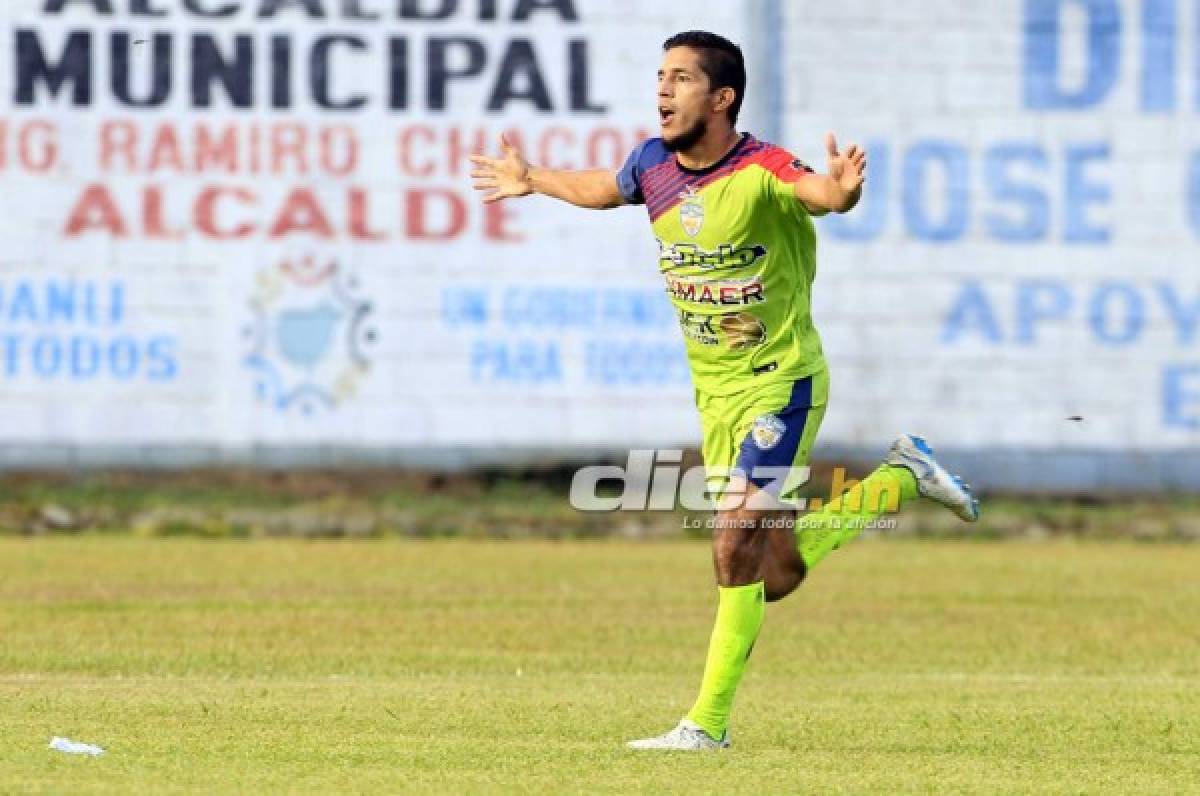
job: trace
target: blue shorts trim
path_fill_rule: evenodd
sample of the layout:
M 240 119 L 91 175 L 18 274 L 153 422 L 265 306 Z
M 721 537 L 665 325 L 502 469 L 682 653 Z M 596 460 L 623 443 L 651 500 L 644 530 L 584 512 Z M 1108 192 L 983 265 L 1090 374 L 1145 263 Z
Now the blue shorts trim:
M 812 405 L 813 376 L 795 381 L 788 404 L 773 414 L 764 414 L 757 418 L 741 443 L 736 463 L 736 469 L 747 477 L 750 482 L 763 489 L 778 488 L 780 482 L 775 476 L 763 474 L 755 477 L 755 470 L 760 467 L 789 468 L 793 466 L 803 437 Z

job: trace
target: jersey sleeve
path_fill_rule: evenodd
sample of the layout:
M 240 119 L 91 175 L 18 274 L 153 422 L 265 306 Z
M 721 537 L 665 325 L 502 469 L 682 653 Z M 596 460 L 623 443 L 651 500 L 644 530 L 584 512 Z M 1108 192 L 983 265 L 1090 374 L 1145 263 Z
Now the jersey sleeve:
M 645 162 L 647 151 L 651 141 L 647 140 L 638 144 L 630 154 L 617 175 L 617 181 L 619 190 L 626 202 L 630 204 L 644 204 L 645 200 L 641 182 L 646 166 Z
M 760 162 L 768 174 L 768 194 L 781 208 L 803 215 L 807 214 L 804 204 L 796 198 L 792 185 L 814 173 L 813 169 L 785 149 L 775 146 L 770 146 L 768 151 L 761 156 Z

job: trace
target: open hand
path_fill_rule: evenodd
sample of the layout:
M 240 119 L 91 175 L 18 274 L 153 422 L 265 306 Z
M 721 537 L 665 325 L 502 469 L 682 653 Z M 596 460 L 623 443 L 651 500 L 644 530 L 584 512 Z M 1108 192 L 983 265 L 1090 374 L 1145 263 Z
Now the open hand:
M 828 157 L 828 174 L 833 179 L 846 191 L 852 193 L 861 187 L 865 179 L 866 157 L 866 152 L 855 144 L 851 144 L 843 154 L 838 151 L 837 143 L 833 133 L 827 133 L 825 139 L 826 148 Z
M 499 141 L 504 156 L 496 160 L 483 155 L 473 155 L 469 157 L 476 167 L 471 173 L 474 189 L 478 191 L 491 191 L 483 197 L 483 202 L 493 202 L 507 198 L 524 196 L 534 192 L 530 176 L 530 165 L 503 134 Z

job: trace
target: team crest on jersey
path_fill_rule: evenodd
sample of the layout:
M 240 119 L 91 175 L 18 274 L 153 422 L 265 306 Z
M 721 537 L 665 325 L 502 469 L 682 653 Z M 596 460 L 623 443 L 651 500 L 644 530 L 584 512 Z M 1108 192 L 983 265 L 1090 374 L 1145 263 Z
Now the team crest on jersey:
M 758 448 L 765 451 L 775 448 L 781 441 L 786 431 L 786 426 L 783 421 L 774 415 L 768 414 L 756 418 L 751 429 L 751 437 Z
M 703 197 L 696 193 L 693 187 L 689 186 L 680 195 L 681 202 L 680 207 L 680 219 L 682 227 L 687 235 L 694 238 L 700 231 L 704 222 L 704 212 Z

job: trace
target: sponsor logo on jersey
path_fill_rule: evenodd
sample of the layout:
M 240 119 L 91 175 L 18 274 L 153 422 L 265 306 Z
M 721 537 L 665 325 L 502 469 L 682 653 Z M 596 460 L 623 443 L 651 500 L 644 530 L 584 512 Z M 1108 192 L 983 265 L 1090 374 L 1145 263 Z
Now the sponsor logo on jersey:
M 762 344 L 766 337 L 766 328 L 762 321 L 748 313 L 741 312 L 720 316 L 719 327 L 725 335 L 731 349 L 735 351 L 748 350 Z
M 767 330 L 765 324 L 753 315 L 743 312 L 715 315 L 679 310 L 678 317 L 681 329 L 686 339 L 700 345 L 709 346 L 719 346 L 723 337 L 729 348 L 734 351 L 742 351 L 754 348 L 762 344 L 766 340 Z
M 716 346 L 721 343 L 713 321 L 720 316 L 715 316 L 689 312 L 681 309 L 678 314 L 679 322 L 683 334 L 686 339 L 697 344 L 707 346 Z
M 781 441 L 786 431 L 786 424 L 775 415 L 768 414 L 757 417 L 753 423 L 750 433 L 755 445 L 763 451 L 774 449 Z
M 715 306 L 743 306 L 765 302 L 764 286 L 758 277 L 754 277 L 742 280 L 720 281 L 704 281 L 677 277 L 666 274 L 666 291 L 675 300 Z
M 730 244 L 722 244 L 714 251 L 708 251 L 692 243 L 668 243 L 658 239 L 660 263 L 668 263 L 661 270 L 668 271 L 678 267 L 696 266 L 707 269 L 728 268 L 740 268 L 752 265 L 768 253 L 767 247 L 757 244 L 738 248 Z
M 680 195 L 681 202 L 679 211 L 681 225 L 688 236 L 694 238 L 701 231 L 704 221 L 704 210 L 703 197 L 695 192 L 693 186 L 688 186 Z

